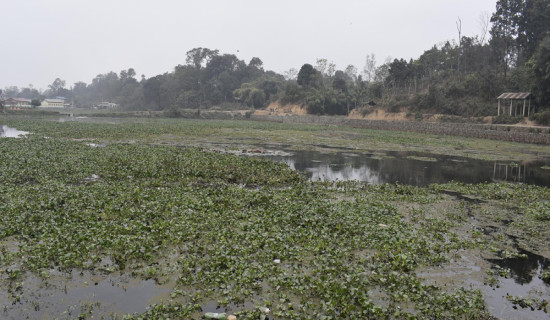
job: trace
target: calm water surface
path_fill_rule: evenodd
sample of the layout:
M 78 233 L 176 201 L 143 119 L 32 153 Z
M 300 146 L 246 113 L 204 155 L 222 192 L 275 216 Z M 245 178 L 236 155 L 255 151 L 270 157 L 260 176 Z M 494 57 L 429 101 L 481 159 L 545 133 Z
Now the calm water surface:
M 487 161 L 456 157 L 410 152 L 360 153 L 343 152 L 339 153 L 326 153 L 315 151 L 293 151 L 288 155 L 280 155 L 268 156 L 273 160 L 286 163 L 293 169 L 302 172 L 310 179 L 316 181 L 356 180 L 366 182 L 370 184 L 397 183 L 418 186 L 425 186 L 436 183 L 443 183 L 454 181 L 469 183 L 496 182 L 504 181 L 545 186 L 550 186 L 550 159 L 537 159 L 519 163 Z
M 0 125 L 0 137 L 4 137 L 8 138 L 13 137 L 15 138 L 26 135 L 29 133 L 25 131 L 21 131 L 14 128 L 9 127 L 5 125 Z

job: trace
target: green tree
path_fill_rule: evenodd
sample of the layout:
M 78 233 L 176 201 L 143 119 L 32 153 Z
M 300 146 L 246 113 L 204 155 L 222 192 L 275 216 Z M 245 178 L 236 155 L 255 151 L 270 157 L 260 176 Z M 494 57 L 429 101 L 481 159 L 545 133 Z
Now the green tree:
M 332 88 L 339 91 L 346 93 L 347 93 L 348 89 L 348 87 L 346 81 L 341 77 L 335 77 L 335 78 L 332 83 Z
M 32 99 L 36 99 L 40 100 L 43 99 L 43 96 L 39 90 L 35 89 L 32 85 L 30 83 L 28 87 L 21 88 L 18 94 L 17 93 L 17 97 L 21 98 Z
M 53 83 L 48 86 L 50 93 L 49 95 L 50 97 L 61 96 L 66 83 L 65 81 L 60 79 L 61 78 L 56 78 Z
M 121 82 L 124 84 L 128 83 L 129 82 L 133 83 L 137 83 L 137 80 L 135 79 L 136 73 L 134 69 L 132 68 L 127 69 L 129 70 L 122 70 L 119 77 Z
M 530 61 L 530 64 L 533 70 L 535 81 L 535 85 L 533 90 L 539 104 L 543 106 L 550 106 L 550 36 L 548 36 L 542 40 L 533 57 Z
M 392 83 L 399 87 L 400 86 L 404 86 L 410 77 L 411 75 L 411 69 L 408 63 L 403 59 L 395 59 L 389 66 L 389 71 L 388 80 Z
M 319 71 L 315 70 L 311 64 L 304 64 L 298 73 L 297 82 L 300 85 L 307 88 L 312 86 L 315 87 L 317 86 L 320 75 Z
M 276 97 L 280 90 L 282 83 L 281 81 L 269 80 L 264 80 L 260 83 L 259 88 L 263 90 L 265 95 L 265 99 L 270 102 L 272 97 Z
M 191 50 L 186 53 L 186 63 L 192 65 L 197 69 L 199 69 L 205 65 L 214 57 L 218 55 L 219 51 L 217 50 L 211 50 L 207 48 L 203 48 L 199 47 L 200 48 L 195 48 Z
M 518 19 L 518 29 L 517 44 L 522 50 L 525 61 L 534 54 L 539 44 L 550 31 L 550 2 L 547 0 L 526 0 L 524 5 L 522 7 L 522 12 Z
M 266 96 L 263 90 L 254 87 L 249 83 L 244 83 L 240 88 L 234 90 L 233 94 L 236 100 L 244 104 L 249 107 L 260 108 L 265 107 L 266 100 Z
M 161 87 L 164 82 L 164 76 L 160 75 L 147 79 L 143 84 L 143 92 L 146 105 L 152 109 L 161 109 L 168 106 L 163 106 L 161 100 L 162 90 L 161 92 Z
M 253 88 L 251 84 L 249 83 L 243 83 L 241 87 L 237 89 L 234 90 L 233 95 L 236 101 L 238 101 L 242 103 L 243 104 L 248 104 L 248 101 L 250 101 L 250 95 L 251 91 Z
M 304 100 L 304 92 L 299 86 L 296 82 L 287 82 L 284 87 L 284 89 L 283 94 L 281 98 L 281 102 L 283 105 L 291 103 L 297 103 Z
M 319 115 L 324 113 L 325 112 L 324 108 L 325 98 L 322 92 L 319 90 L 313 88 L 306 93 L 307 109 L 307 113 L 310 114 L 317 114 Z
M 257 109 L 260 108 L 265 107 L 266 97 L 264 91 L 259 89 L 253 89 L 251 93 L 251 103 L 253 107 Z
M 494 48 L 497 58 L 502 66 L 504 77 L 506 79 L 509 68 L 515 65 L 517 55 L 516 38 L 518 34 L 520 18 L 523 6 L 523 0 L 499 0 L 496 4 L 496 12 L 491 16 L 492 28 L 490 32 L 491 36 L 491 46 Z
M 262 70 L 263 63 L 261 59 L 257 57 L 253 57 L 250 61 L 248 65 L 250 67 L 255 68 L 261 70 Z
M 36 107 L 40 106 L 41 104 L 40 100 L 36 99 L 32 99 L 31 102 L 31 106 Z
M 357 72 L 358 72 L 357 68 L 353 65 L 352 66 L 351 64 L 347 66 L 344 72 L 345 72 L 346 76 L 351 79 L 351 80 L 355 82 L 357 79 Z

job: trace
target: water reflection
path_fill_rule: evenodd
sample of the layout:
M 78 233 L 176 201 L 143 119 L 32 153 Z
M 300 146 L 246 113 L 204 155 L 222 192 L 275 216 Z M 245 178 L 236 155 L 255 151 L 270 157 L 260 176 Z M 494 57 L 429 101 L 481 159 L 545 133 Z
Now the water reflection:
M 522 308 L 511 303 L 505 298 L 509 295 L 523 297 L 529 299 L 535 298 L 548 301 L 550 297 L 550 286 L 541 279 L 543 270 L 547 270 L 550 265 L 548 259 L 521 249 L 518 252 L 526 256 L 501 259 L 488 259 L 492 264 L 496 265 L 505 270 L 510 270 L 510 277 L 498 276 L 498 286 L 478 286 L 483 293 L 489 310 L 495 317 L 509 319 L 548 319 L 548 315 L 545 311 L 539 310 L 532 310 L 529 308 Z
M 316 181 L 356 180 L 366 182 L 370 184 L 396 183 L 419 186 L 425 186 L 435 183 L 446 183 L 450 181 L 455 181 L 467 183 L 477 183 L 502 181 L 550 186 L 550 171 L 540 168 L 550 164 L 549 160 L 539 160 L 526 162 L 519 164 L 506 164 L 465 158 L 408 152 L 387 152 L 383 154 L 369 153 L 365 154 L 343 153 L 323 153 L 315 151 L 294 151 L 291 156 L 270 156 L 274 160 L 286 163 L 293 169 L 303 172 L 310 179 Z
M 525 165 L 511 164 L 499 163 L 495 162 L 494 164 L 493 177 L 493 181 L 497 182 L 498 181 L 504 181 L 517 182 L 517 183 L 526 181 L 526 173 L 527 169 Z
M 550 261 L 543 257 L 525 250 L 519 249 L 519 252 L 522 256 L 503 259 L 489 259 L 490 262 L 504 268 L 510 269 L 512 277 L 516 283 L 522 285 L 531 283 L 534 279 L 541 275 L 541 271 L 550 267 Z
M 9 127 L 5 125 L 1 125 L 0 128 L 0 137 L 12 137 L 17 138 L 28 134 L 29 133 L 25 131 L 21 131 L 14 128 Z

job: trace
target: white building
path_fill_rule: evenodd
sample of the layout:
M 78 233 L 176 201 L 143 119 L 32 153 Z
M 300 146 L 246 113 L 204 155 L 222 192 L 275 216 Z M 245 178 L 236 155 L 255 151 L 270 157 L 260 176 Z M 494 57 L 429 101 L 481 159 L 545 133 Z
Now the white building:
M 115 108 L 119 106 L 115 103 L 107 102 L 102 102 L 97 105 L 98 110 L 99 109 L 108 108 Z
M 65 100 L 63 99 L 44 99 L 46 100 L 42 101 L 41 107 L 45 107 L 46 108 L 50 107 L 53 108 L 64 107 L 65 103 Z

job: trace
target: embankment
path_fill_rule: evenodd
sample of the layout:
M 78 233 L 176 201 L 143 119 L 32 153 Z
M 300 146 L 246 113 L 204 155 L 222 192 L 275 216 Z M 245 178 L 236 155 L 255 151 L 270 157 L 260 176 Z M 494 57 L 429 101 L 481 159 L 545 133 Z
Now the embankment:
M 509 141 L 524 143 L 542 144 L 546 144 L 550 145 L 550 128 L 546 127 L 525 127 L 505 125 L 481 124 L 455 123 L 411 121 L 389 121 L 381 120 L 351 119 L 346 117 L 336 116 L 291 115 L 284 116 L 278 115 L 268 115 L 252 114 L 250 117 L 251 120 L 287 123 L 314 124 L 325 125 L 346 126 L 358 128 L 425 133 L 440 135 L 448 135 L 487 139 Z

